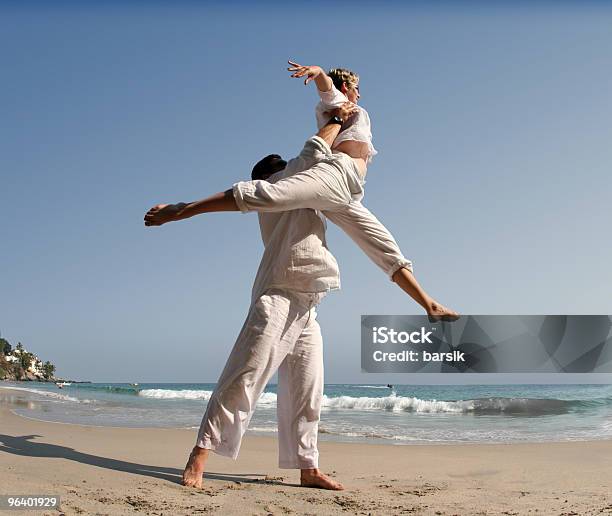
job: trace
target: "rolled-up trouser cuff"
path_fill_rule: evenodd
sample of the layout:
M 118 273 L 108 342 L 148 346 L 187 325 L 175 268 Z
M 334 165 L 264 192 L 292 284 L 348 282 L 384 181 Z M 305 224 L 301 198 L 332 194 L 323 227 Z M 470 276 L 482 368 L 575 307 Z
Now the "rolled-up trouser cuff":
M 201 438 L 196 442 L 196 447 L 210 450 L 216 453 L 216 454 L 237 460 L 238 453 L 234 450 L 232 450 L 225 446 L 221 443 L 208 438 Z
M 279 461 L 279 469 L 318 469 L 318 460 L 314 461 L 310 461 L 292 462 Z
M 233 185 L 232 189 L 233 191 L 233 195 L 237 205 L 242 213 L 248 212 L 249 210 L 244 199 L 242 190 L 245 186 L 245 182 L 238 182 Z
M 393 281 L 393 276 L 400 268 L 404 268 L 408 269 L 412 274 L 413 272 L 412 262 L 404 258 L 403 258 L 401 259 L 400 259 L 389 269 L 388 274 L 391 281 Z

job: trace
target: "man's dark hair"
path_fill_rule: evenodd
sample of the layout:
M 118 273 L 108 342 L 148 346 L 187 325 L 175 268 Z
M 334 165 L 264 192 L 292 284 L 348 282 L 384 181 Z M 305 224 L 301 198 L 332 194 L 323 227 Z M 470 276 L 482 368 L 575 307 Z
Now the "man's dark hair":
M 283 160 L 281 156 L 276 154 L 271 154 L 260 160 L 252 169 L 251 179 L 254 180 L 263 179 L 263 177 L 271 175 L 285 168 L 287 164 L 287 162 Z

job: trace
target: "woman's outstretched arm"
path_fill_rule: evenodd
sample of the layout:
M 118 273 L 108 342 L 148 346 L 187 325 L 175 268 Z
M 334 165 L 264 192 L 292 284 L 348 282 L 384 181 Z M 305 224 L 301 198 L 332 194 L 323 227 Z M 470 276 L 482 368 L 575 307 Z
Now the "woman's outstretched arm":
M 321 67 L 315 65 L 313 66 L 303 66 L 289 60 L 288 62 L 291 66 L 286 70 L 294 72 L 290 77 L 300 78 L 306 76 L 304 83 L 305 85 L 314 80 L 318 90 L 322 92 L 328 92 L 332 87 L 333 83 L 331 79 Z

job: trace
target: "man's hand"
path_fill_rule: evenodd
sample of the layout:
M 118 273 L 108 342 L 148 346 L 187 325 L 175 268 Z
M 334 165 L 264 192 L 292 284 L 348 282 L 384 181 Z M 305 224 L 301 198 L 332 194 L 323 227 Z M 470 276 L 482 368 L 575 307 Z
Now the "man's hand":
M 341 106 L 331 111 L 327 112 L 330 117 L 337 116 L 341 118 L 346 121 L 354 115 L 359 109 L 355 103 L 348 101 Z
M 330 121 L 326 124 L 318 131 L 317 135 L 321 138 L 332 148 L 334 142 L 341 130 L 345 125 L 343 124 L 331 123 L 331 116 L 339 116 L 346 122 L 358 109 L 356 105 L 350 102 L 345 102 L 343 105 L 335 109 L 329 111 L 324 113 L 330 116 Z
M 160 204 L 153 207 L 144 216 L 145 226 L 159 226 L 172 221 L 179 220 L 177 217 L 180 211 L 184 208 L 185 204 L 183 203 L 177 204 Z
M 290 77 L 300 78 L 306 76 L 304 82 L 305 86 L 310 81 L 314 80 L 322 74 L 325 74 L 321 67 L 317 66 L 303 66 L 297 63 L 293 62 L 289 60 L 288 63 L 292 66 L 286 69 L 289 71 L 294 72 Z

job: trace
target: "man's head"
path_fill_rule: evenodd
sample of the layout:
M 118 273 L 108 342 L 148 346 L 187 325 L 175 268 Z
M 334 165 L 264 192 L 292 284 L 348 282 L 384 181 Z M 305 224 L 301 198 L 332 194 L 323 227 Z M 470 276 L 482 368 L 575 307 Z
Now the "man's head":
M 251 177 L 252 180 L 266 180 L 273 174 L 284 169 L 288 163 L 283 160 L 281 156 L 276 154 L 271 154 L 262 159 L 253 167 Z
M 359 76 L 354 72 L 347 69 L 339 68 L 329 70 L 328 75 L 332 80 L 336 88 L 347 96 L 349 101 L 356 103 L 360 99 L 359 86 Z

